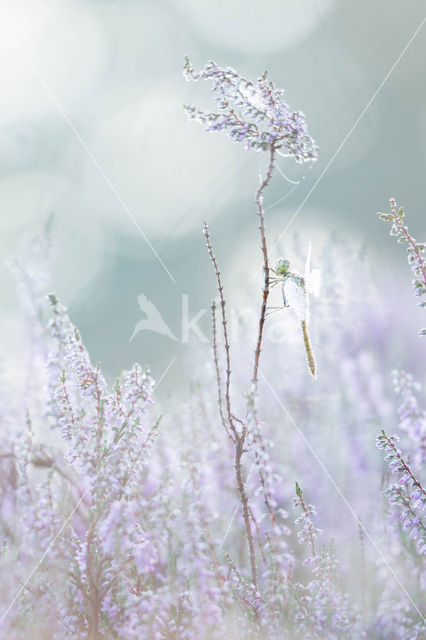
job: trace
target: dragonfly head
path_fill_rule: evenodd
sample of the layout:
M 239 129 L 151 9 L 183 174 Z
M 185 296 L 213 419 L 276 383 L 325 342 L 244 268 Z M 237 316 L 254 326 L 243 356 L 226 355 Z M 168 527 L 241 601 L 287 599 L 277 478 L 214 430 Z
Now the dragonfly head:
M 276 273 L 280 275 L 284 275 L 288 272 L 290 265 L 289 261 L 281 258 L 279 258 L 276 265 L 276 270 L 275 268 Z

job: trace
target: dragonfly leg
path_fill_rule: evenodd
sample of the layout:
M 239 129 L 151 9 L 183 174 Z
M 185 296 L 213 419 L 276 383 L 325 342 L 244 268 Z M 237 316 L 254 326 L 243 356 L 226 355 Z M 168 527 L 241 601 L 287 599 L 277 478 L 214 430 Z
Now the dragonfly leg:
M 282 280 L 278 278 L 269 278 L 268 282 L 269 284 L 269 288 L 271 289 L 275 286 L 281 282 L 282 282 Z
M 277 307 L 268 307 L 266 312 L 265 317 L 267 317 L 278 311 L 282 310 L 284 308 L 281 306 Z

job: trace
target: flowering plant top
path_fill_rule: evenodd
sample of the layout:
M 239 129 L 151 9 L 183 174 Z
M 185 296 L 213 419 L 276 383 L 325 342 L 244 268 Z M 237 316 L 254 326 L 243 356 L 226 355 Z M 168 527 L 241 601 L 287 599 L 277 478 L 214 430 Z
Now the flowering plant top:
M 273 148 L 286 150 L 286 155 L 294 156 L 297 162 L 317 160 L 317 147 L 312 137 L 308 134 L 304 114 L 300 112 L 292 112 L 283 99 L 284 90 L 276 88 L 272 82 L 267 80 L 267 71 L 254 83 L 247 80 L 230 67 L 220 67 L 213 61 L 209 61 L 201 71 L 196 72 L 186 56 L 184 68 L 184 76 L 188 81 L 206 79 L 213 81 L 212 92 L 216 101 L 218 112 L 204 111 L 189 105 L 184 106 L 189 118 L 196 120 L 205 126 L 207 131 L 218 131 L 223 130 L 236 142 L 245 142 L 248 149 L 263 151 Z
M 412 282 L 415 296 L 421 298 L 426 296 L 426 262 L 424 256 L 426 246 L 426 242 L 418 242 L 415 238 L 410 235 L 407 225 L 405 223 L 405 212 L 403 207 L 397 207 L 396 199 L 390 198 L 391 213 L 378 213 L 379 218 L 392 223 L 390 235 L 397 237 L 397 243 L 406 243 L 408 256 L 408 262 L 415 278 Z M 426 308 L 426 299 L 418 303 L 419 307 Z M 426 327 L 418 334 L 421 336 L 426 336 Z

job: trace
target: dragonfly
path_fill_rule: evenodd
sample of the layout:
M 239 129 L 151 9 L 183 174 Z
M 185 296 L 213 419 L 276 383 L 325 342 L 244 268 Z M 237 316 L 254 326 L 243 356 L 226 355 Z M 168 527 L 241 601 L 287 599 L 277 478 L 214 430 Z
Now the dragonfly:
M 311 272 L 310 265 L 311 246 L 309 244 L 304 276 L 298 273 L 290 267 L 290 263 L 288 259 L 279 258 L 274 269 L 270 269 L 276 276 L 269 279 L 272 287 L 280 283 L 282 290 L 283 302 L 283 306 L 277 309 L 290 308 L 301 325 L 302 332 L 306 356 L 309 370 L 312 376 L 316 379 L 316 365 L 315 358 L 308 331 L 309 317 L 309 293 L 313 293 L 317 296 L 320 282 L 320 272 L 317 268 Z

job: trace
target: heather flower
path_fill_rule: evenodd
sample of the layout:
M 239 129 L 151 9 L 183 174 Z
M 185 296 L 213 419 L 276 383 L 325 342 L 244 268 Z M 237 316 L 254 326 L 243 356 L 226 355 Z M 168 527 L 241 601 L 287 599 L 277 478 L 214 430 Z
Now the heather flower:
M 302 638 L 308 637 L 334 639 L 339 640 L 343 638 L 351 639 L 363 637 L 358 621 L 348 602 L 348 597 L 341 593 L 337 583 L 336 566 L 332 545 L 318 554 L 316 548 L 316 540 L 322 532 L 314 526 L 313 519 L 316 515 L 316 511 L 313 505 L 306 503 L 300 486 L 296 482 L 296 495 L 293 501 L 293 507 L 301 509 L 301 514 L 295 521 L 296 525 L 301 526 L 298 535 L 298 541 L 309 549 L 309 554 L 303 565 L 311 565 L 313 577 L 306 585 L 296 582 L 293 586 L 293 597 L 295 601 L 295 609 L 294 620 L 296 636 Z
M 408 463 L 403 457 L 401 451 L 396 445 L 399 439 L 397 436 L 388 436 L 383 429 L 376 439 L 377 448 L 384 450 L 387 454 L 385 460 L 388 464 L 392 474 L 397 475 L 397 482 L 388 487 L 384 493 L 391 504 L 399 509 L 400 515 L 401 529 L 414 543 L 419 555 L 426 555 L 426 528 L 421 516 L 426 504 L 426 492 L 419 480 L 415 477 Z
M 300 112 L 292 112 L 283 99 L 284 91 L 275 87 L 273 81 L 268 81 L 266 72 L 254 83 L 246 79 L 230 67 L 220 67 L 213 61 L 208 62 L 200 72 L 196 72 L 188 58 L 185 58 L 184 75 L 187 80 L 197 81 L 203 79 L 212 81 L 212 93 L 217 105 L 217 112 L 204 111 L 192 106 L 185 106 L 188 117 L 201 123 L 209 131 L 224 131 L 235 142 L 245 142 L 247 149 L 265 151 L 272 147 L 279 151 L 284 150 L 286 155 L 294 156 L 297 162 L 317 160 L 317 148 L 312 138 L 308 133 L 304 114 Z
M 317 560 L 317 557 L 315 549 L 315 541 L 322 532 L 322 531 L 314 526 L 313 519 L 317 514 L 314 506 L 305 502 L 302 490 L 296 482 L 296 495 L 293 500 L 293 507 L 295 508 L 300 507 L 302 512 L 295 522 L 296 525 L 303 525 L 297 535 L 299 544 L 305 544 L 309 547 L 310 553 L 308 557 L 305 561 L 305 564 L 316 564 Z
M 14 404 L 7 389 L 0 384 L 0 419 L 4 430 L 0 446 L 0 569 L 5 578 L 0 584 L 2 635 L 14 640 L 25 637 L 133 640 L 212 640 L 220 638 L 358 640 L 362 638 L 421 640 L 426 630 L 415 606 L 426 583 L 419 556 L 426 553 L 424 510 L 426 498 L 421 474 L 425 459 L 425 415 L 419 403 L 420 388 L 412 376 L 401 371 L 393 373 L 402 443 L 383 431 L 377 438 L 394 481 L 384 492 L 390 506 L 390 517 L 380 543 L 381 555 L 369 564 L 371 549 L 362 541 L 362 570 L 358 571 L 358 521 L 340 510 L 341 501 L 310 455 L 320 460 L 375 537 L 383 531 L 383 521 L 374 496 L 382 475 L 371 443 L 378 420 L 388 420 L 391 405 L 383 371 L 390 336 L 368 299 L 377 301 L 375 288 L 349 246 L 334 237 L 324 251 L 326 280 L 317 320 L 325 374 L 311 393 L 298 360 L 283 346 L 283 359 L 261 342 L 269 291 L 269 265 L 262 202 L 278 153 L 306 161 L 316 159 L 316 146 L 308 134 L 302 114 L 290 112 L 281 92 L 263 76 L 253 84 L 232 70 L 210 63 L 198 74 L 186 60 L 186 78 L 212 80 L 217 114 L 187 107 L 188 115 L 258 151 L 269 151 L 269 166 L 256 194 L 265 280 L 252 386 L 246 394 L 247 347 L 231 361 L 223 285 L 206 224 L 204 231 L 218 284 L 220 329 L 216 323 L 216 303 L 212 304 L 213 364 L 203 368 L 186 402 L 168 403 L 161 421 L 150 370 L 136 363 L 109 384 L 100 364 L 94 364 L 64 305 L 53 295 L 47 296 L 46 250 L 28 251 L 29 269 L 24 260 L 11 261 L 31 327 L 31 354 L 24 392 Z M 298 484 L 293 504 L 300 511 L 294 526 L 288 521 L 294 480 L 300 473 L 312 487 L 311 502 L 320 505 L 322 526 L 336 541 L 323 545 L 315 507 L 306 500 Z M 257 390 L 260 351 L 264 370 L 289 409 L 287 417 Z M 411 245 L 410 261 L 421 284 L 423 249 L 398 225 L 404 219 L 395 207 L 395 230 Z M 412 601 L 402 595 L 399 582 L 389 579 L 388 561 L 402 580 Z M 337 550 L 343 554 L 344 563 L 337 564 Z M 401 327 L 392 334 L 401 342 Z
M 312 482 L 314 503 L 321 501 L 322 527 L 332 534 L 337 504 L 306 455 L 303 444 L 267 406 L 260 422 L 252 411 L 245 423 L 246 486 L 255 547 L 258 581 L 254 589 L 245 552 L 242 509 L 235 497 L 233 445 L 221 422 L 208 376 L 193 387 L 188 403 L 169 407 L 160 424 L 153 398 L 153 381 L 147 369 L 136 364 L 120 374 L 112 385 L 108 384 L 99 365 L 93 364 L 79 334 L 61 303 L 53 295 L 41 314 L 51 316 L 43 343 L 45 374 L 40 377 L 40 412 L 9 412 L 8 433 L 0 450 L 11 457 L 0 460 L 1 515 L 2 538 L 7 544 L 0 561 L 19 588 L 79 499 L 83 498 L 71 519 L 19 601 L 19 608 L 8 615 L 1 631 L 20 640 L 18 623 L 29 629 L 35 613 L 43 620 L 42 636 L 60 639 L 87 636 L 88 629 L 96 629 L 101 636 L 125 640 L 173 637 L 206 640 L 220 637 L 281 640 L 285 638 L 363 638 L 362 628 L 340 584 L 358 595 L 360 587 L 351 548 L 338 572 L 335 548 L 322 546 L 315 508 L 296 493 L 299 537 L 290 525 L 287 511 L 291 498 L 291 478 L 302 472 Z M 318 407 L 341 440 L 340 454 L 327 462 L 331 474 L 344 467 L 347 480 L 345 491 L 352 501 L 378 478 L 374 457 L 370 455 L 372 429 L 379 418 L 388 418 L 390 405 L 378 358 L 365 344 L 365 333 L 357 334 L 348 344 L 348 331 L 327 332 L 321 320 L 323 348 L 332 365 L 342 352 L 342 376 L 334 382 L 336 398 L 330 399 L 327 379 L 320 383 Z M 415 562 L 420 536 L 415 537 L 424 517 L 409 475 L 399 470 L 391 493 L 390 559 L 399 558 L 401 576 L 417 602 L 416 587 L 424 578 Z M 388 638 L 395 623 L 395 638 L 422 638 L 418 618 L 405 602 L 398 609 L 399 587 L 374 567 L 369 577 L 376 601 L 367 621 L 367 637 Z M 395 388 L 400 397 L 399 420 L 406 454 L 403 459 L 417 480 L 423 430 L 418 387 L 413 378 L 400 372 L 394 374 Z M 318 423 L 316 411 L 306 412 L 305 385 L 290 354 L 288 364 L 295 376 L 281 387 L 294 416 L 323 460 L 330 442 Z M 352 533 L 350 518 L 341 521 L 335 544 L 341 551 Z M 373 530 L 382 530 L 380 515 L 372 502 L 363 516 Z M 344 286 L 351 287 L 340 274 L 342 300 L 338 313 L 339 327 L 346 326 Z M 6 602 L 16 593 L 2 584 L 2 600 Z M 319 313 L 334 298 L 331 291 Z M 277 366 L 275 356 L 265 366 Z M 39 423 L 48 425 L 48 438 Z
M 391 213 L 377 213 L 381 219 L 392 223 L 390 234 L 396 237 L 398 243 L 407 243 L 408 264 L 414 275 L 413 288 L 415 296 L 421 298 L 426 294 L 426 263 L 423 255 L 425 251 L 425 243 L 419 242 L 411 236 L 405 223 L 405 213 L 403 207 L 397 207 L 396 201 L 393 197 L 390 200 Z M 420 301 L 417 306 L 426 307 L 426 301 Z M 426 335 L 426 329 L 423 329 L 419 335 Z
M 423 640 L 426 633 L 426 623 L 424 618 L 413 620 L 409 604 L 398 597 L 393 599 L 385 597 L 381 599 L 371 627 L 375 636 L 384 640 Z M 386 595 L 386 585 L 383 591 Z
M 393 370 L 392 377 L 395 393 L 400 397 L 401 401 L 398 411 L 400 420 L 399 427 L 409 437 L 412 452 L 411 456 L 415 465 L 420 469 L 426 461 L 426 412 L 419 407 L 419 401 L 417 396 L 421 390 L 421 385 L 416 381 L 412 375 L 401 370 Z

